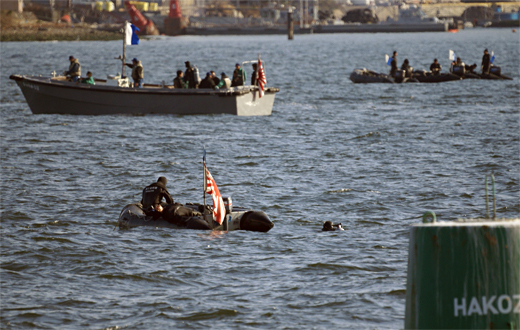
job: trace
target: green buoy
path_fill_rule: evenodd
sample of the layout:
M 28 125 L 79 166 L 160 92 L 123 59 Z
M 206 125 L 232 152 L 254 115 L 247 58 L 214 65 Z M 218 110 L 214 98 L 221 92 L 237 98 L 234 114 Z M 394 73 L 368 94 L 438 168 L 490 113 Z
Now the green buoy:
M 456 222 L 436 222 L 435 214 L 430 211 L 423 216 L 423 223 L 410 226 L 410 236 L 405 321 L 405 329 L 520 329 L 520 219 L 498 220 L 493 221 L 489 219 L 460 220 Z

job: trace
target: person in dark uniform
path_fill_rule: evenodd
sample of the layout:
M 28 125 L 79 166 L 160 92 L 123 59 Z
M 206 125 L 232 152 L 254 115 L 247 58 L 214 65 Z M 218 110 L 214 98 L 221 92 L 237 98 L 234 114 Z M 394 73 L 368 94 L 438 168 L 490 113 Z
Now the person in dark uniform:
M 256 63 L 252 63 L 253 71 L 251 78 L 251 85 L 254 86 L 258 86 L 257 77 L 257 72 L 258 64 Z
M 215 85 L 218 85 L 220 83 L 220 79 L 216 76 L 215 71 L 210 71 L 211 75 L 211 79 L 214 81 Z
M 141 204 L 143 205 L 143 211 L 148 215 L 154 215 L 154 217 L 158 217 L 162 211 L 163 208 L 161 204 L 162 199 L 165 198 L 167 204 L 172 204 L 174 203 L 173 199 L 166 188 L 167 178 L 160 176 L 155 184 L 153 183 L 143 189 L 142 196 Z
M 482 67 L 482 74 L 484 74 L 488 75 L 490 71 L 491 65 L 491 60 L 489 52 L 488 54 L 488 49 L 484 49 L 484 54 L 482 58 L 481 69 Z
M 211 72 L 207 72 L 206 76 L 201 82 L 199 86 L 199 89 L 207 89 L 209 88 L 214 90 L 215 84 L 211 76 Z
M 395 77 L 396 73 L 397 69 L 398 71 L 397 62 L 397 53 L 395 50 L 393 53 L 391 65 L 390 75 L 391 77 Z
M 409 64 L 409 60 L 407 59 L 405 59 L 400 69 L 405 71 L 405 77 L 410 78 L 412 77 L 413 69 Z
M 187 88 L 187 84 L 185 82 L 183 78 L 183 72 L 180 70 L 178 70 L 177 73 L 177 77 L 175 77 L 173 81 L 174 87 L 174 88 L 179 89 L 183 89 Z
M 435 75 L 441 74 L 440 73 L 441 69 L 441 65 L 439 64 L 437 59 L 434 59 L 434 61 L 430 66 L 430 71 Z
M 236 68 L 233 73 L 232 82 L 232 87 L 241 86 L 243 86 L 245 82 L 246 78 L 246 75 L 244 71 L 239 63 L 236 63 L 235 68 L 236 66 Z
M 184 79 L 188 84 L 188 88 L 191 89 L 195 89 L 198 87 L 198 83 L 195 77 L 195 72 L 191 65 L 189 61 L 185 61 L 186 69 L 184 73 Z

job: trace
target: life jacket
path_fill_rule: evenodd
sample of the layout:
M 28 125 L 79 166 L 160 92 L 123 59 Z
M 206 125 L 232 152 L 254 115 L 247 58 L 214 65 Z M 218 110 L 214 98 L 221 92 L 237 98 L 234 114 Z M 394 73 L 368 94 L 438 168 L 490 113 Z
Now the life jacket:
M 224 86 L 222 87 L 229 88 L 231 87 L 231 82 L 230 78 L 226 76 L 227 77 L 225 77 L 222 79 L 220 79 L 224 81 Z
M 78 60 L 79 59 L 74 59 L 73 63 L 72 61 L 69 67 L 69 72 L 71 77 L 75 77 L 76 76 L 80 77 L 81 75 L 81 65 Z M 77 70 L 73 72 L 71 71 L 76 64 L 77 66 Z
M 135 65 L 133 66 L 132 71 L 132 77 L 134 81 L 137 81 L 144 78 L 143 69 L 143 67 L 141 61 L 140 61 Z M 140 70 L 137 69 L 140 68 Z

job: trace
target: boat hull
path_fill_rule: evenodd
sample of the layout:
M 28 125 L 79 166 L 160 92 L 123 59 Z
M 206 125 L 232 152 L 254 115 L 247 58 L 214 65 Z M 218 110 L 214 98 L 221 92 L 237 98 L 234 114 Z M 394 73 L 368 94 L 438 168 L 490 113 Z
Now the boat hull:
M 177 229 L 216 230 L 224 230 L 228 231 L 241 230 L 260 232 L 268 232 L 274 225 L 266 214 L 260 211 L 254 211 L 243 208 L 234 208 L 232 212 L 228 212 L 225 217 L 222 226 L 214 221 L 210 220 L 211 224 L 208 223 L 199 212 L 202 206 L 191 204 L 184 206 L 184 209 L 191 209 L 195 212 L 190 216 L 180 217 L 170 213 L 166 215 L 169 221 L 161 217 L 155 218 L 151 216 L 147 216 L 142 209 L 142 205 L 138 203 L 125 205 L 118 218 L 118 224 L 121 229 L 126 229 L 144 226 Z
M 355 83 L 393 83 L 393 82 L 390 77 L 384 74 L 374 72 L 369 70 L 363 69 L 364 70 L 359 69 L 355 69 L 350 75 L 350 80 Z
M 125 88 L 113 86 L 80 84 L 64 81 L 57 81 L 50 78 L 13 75 L 9 77 L 17 82 L 33 114 L 103 115 L 126 114 L 173 114 L 180 115 L 203 114 L 229 114 L 241 116 L 259 116 L 271 114 L 277 88 L 268 88 L 263 97 L 259 98 L 258 93 L 253 86 L 247 86 L 222 90 L 182 89 L 175 89 L 159 86 L 140 88 Z

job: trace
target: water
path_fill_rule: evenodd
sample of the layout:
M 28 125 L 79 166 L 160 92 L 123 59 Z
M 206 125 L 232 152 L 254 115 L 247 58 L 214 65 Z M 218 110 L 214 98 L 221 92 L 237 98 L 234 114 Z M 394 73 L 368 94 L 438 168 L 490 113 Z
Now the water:
M 89 116 L 32 115 L 18 87 L 7 77 L 11 74 L 43 74 L 68 69 L 68 55 L 78 56 L 84 73 L 89 69 L 97 77 L 121 71 L 114 59 L 121 51 L 121 42 L 1 43 L 1 219 L 1 329 L 87 328 L 92 329 L 283 329 L 396 329 L 404 327 L 404 314 L 409 225 L 418 222 L 426 209 L 435 211 L 439 221 L 485 216 L 484 175 L 493 172 L 496 178 L 498 218 L 520 216 L 520 155 L 519 144 L 520 58 L 519 35 L 508 29 L 475 29 L 453 33 L 299 35 L 290 43 L 285 36 L 182 37 L 145 41 L 128 49 L 128 56 L 143 60 L 146 82 L 171 81 L 186 59 L 199 66 L 201 73 L 211 70 L 231 74 L 235 62 L 255 59 L 260 52 L 266 63 L 267 85 L 281 87 L 270 117 L 198 116 Z M 266 212 L 276 225 L 269 233 L 240 232 L 220 233 L 149 228 L 113 231 L 122 206 L 140 199 L 141 189 L 164 174 L 176 202 L 202 202 L 202 146 L 208 150 L 207 164 L 223 195 L 232 196 L 234 204 Z M 407 57 L 414 68 L 428 68 L 435 56 L 447 71 L 449 48 L 466 62 L 479 64 L 484 47 L 494 51 L 504 74 L 514 77 L 513 81 L 465 81 L 440 84 L 353 85 L 347 77 L 355 67 L 385 71 L 384 54 L 397 50 L 400 64 Z M 344 224 L 345 232 L 320 232 L 322 222 L 328 220 Z

